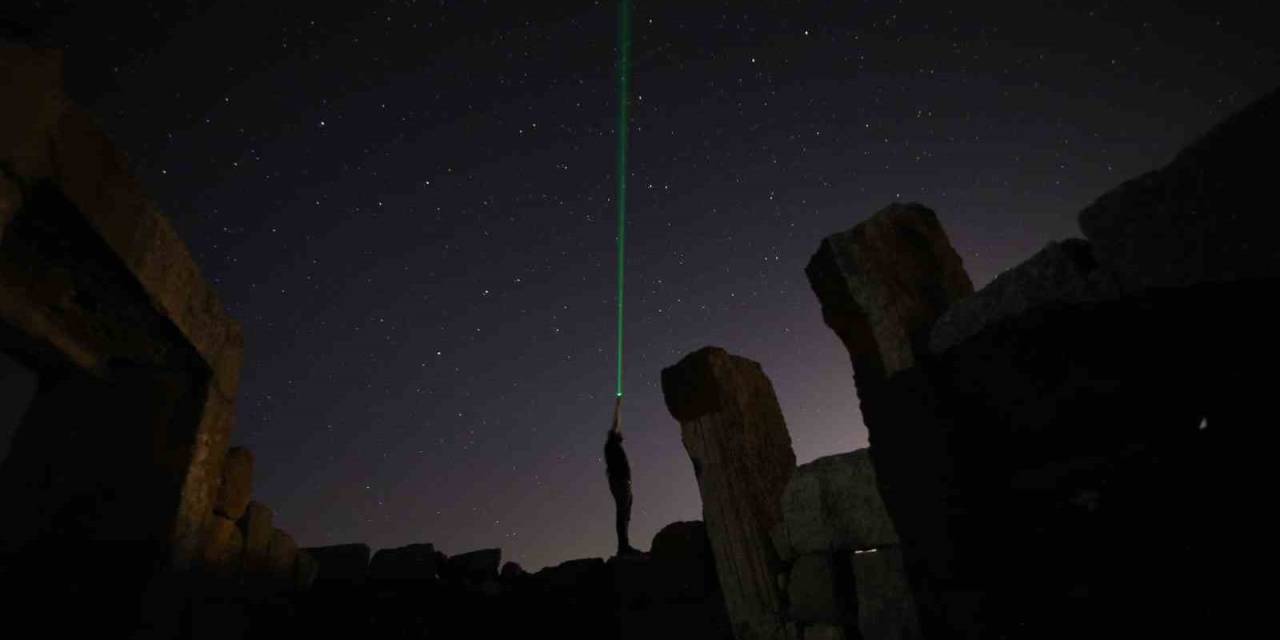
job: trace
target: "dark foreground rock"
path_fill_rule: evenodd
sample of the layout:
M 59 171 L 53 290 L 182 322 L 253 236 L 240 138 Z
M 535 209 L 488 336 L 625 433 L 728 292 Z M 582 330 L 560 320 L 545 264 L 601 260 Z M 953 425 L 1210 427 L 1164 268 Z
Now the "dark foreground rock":
M 567 561 L 529 574 L 510 562 L 498 573 L 499 549 L 482 550 L 443 559 L 443 576 L 436 579 L 339 580 L 337 574 L 362 576 L 360 558 L 368 558 L 368 549 L 362 545 L 307 549 L 320 565 L 319 579 L 311 590 L 249 608 L 249 638 L 298 637 L 449 637 L 665 638 L 730 639 L 728 620 L 710 557 L 710 546 L 700 521 L 669 525 L 654 541 L 659 553 L 612 559 L 586 558 Z M 425 553 L 427 545 L 409 545 L 374 557 L 394 558 L 443 556 Z

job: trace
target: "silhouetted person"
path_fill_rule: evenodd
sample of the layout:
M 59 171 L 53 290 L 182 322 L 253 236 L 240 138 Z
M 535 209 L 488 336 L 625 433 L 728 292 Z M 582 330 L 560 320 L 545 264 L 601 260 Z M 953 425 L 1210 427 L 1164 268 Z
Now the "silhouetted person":
M 612 426 L 608 434 L 604 450 L 609 487 L 615 501 L 616 511 L 616 528 L 619 556 L 640 553 L 629 545 L 628 531 L 632 501 L 630 468 L 622 444 L 620 409 L 622 400 L 619 395 L 616 402 Z

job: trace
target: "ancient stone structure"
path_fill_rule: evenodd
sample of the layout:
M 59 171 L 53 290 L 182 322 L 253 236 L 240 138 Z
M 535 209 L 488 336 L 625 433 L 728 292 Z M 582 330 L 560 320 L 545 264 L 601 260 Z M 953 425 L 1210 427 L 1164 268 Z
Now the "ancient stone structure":
M 36 390 L 22 416 L 0 470 L 0 500 L 5 513 L 0 533 L 0 583 L 20 586 L 8 603 L 13 627 L 22 629 L 29 614 L 47 635 L 82 635 L 82 624 L 100 636 L 174 637 L 208 611 L 194 612 L 213 589 L 240 582 L 261 541 L 238 526 L 249 497 L 252 469 L 238 453 L 224 470 L 234 416 L 243 342 L 239 325 L 228 316 L 177 234 L 130 173 L 127 162 L 86 113 L 64 96 L 59 52 L 0 47 L 0 318 L 0 351 L 37 377 Z M 298 556 L 282 532 L 274 548 L 274 573 L 293 576 Z M 46 616 L 45 605 L 56 605 L 63 613 Z
M 782 567 L 768 535 L 781 518 L 780 496 L 794 469 L 795 460 L 786 426 L 772 386 L 757 362 L 729 354 L 720 348 L 708 347 L 691 354 L 662 372 L 662 388 L 669 412 L 681 425 L 682 440 L 693 464 L 703 503 L 703 514 L 730 620 L 737 640 L 787 638 L 784 601 L 776 577 Z
M 788 616 L 808 639 L 812 635 L 870 639 L 879 638 L 909 639 L 922 637 L 914 602 L 902 564 L 898 535 L 881 499 L 869 450 L 863 448 L 854 452 L 825 457 L 798 467 L 782 495 L 782 520 L 771 532 L 779 555 L 788 570 L 783 574 L 789 601 Z
M 893 203 L 851 230 L 826 237 L 805 270 L 821 302 L 824 322 L 835 331 L 849 351 L 856 370 L 863 375 L 890 375 L 915 365 L 917 349 L 927 348 L 929 329 L 938 315 L 957 299 L 972 292 L 972 285 L 956 251 L 951 247 L 934 212 L 918 204 Z
M 1214 543 L 1227 519 L 1244 539 L 1269 529 L 1246 503 L 1263 499 L 1254 488 L 1266 485 L 1248 437 L 1275 377 L 1255 367 L 1280 358 L 1280 344 L 1268 339 L 1280 316 L 1267 301 L 1280 290 L 1280 258 L 1265 163 L 1257 163 L 1277 142 L 1280 93 L 1274 92 L 1186 148 L 1171 164 L 1105 194 L 1080 215 L 1086 239 L 1055 243 L 968 297 L 952 268 L 936 269 L 910 287 L 887 286 L 889 298 L 867 294 L 868 281 L 900 282 L 896 268 L 844 278 L 850 264 L 881 264 L 875 256 L 891 253 L 899 264 L 950 263 L 945 238 L 880 247 L 863 241 L 871 232 L 838 234 L 824 241 L 807 270 L 828 322 L 848 346 L 882 496 L 902 542 L 902 559 L 927 637 L 1075 637 L 1091 635 L 1221 635 L 1239 598 L 1226 586 L 1240 580 Z M 874 331 L 886 309 L 917 309 L 900 332 Z M 877 230 L 920 223 L 881 212 L 863 225 Z M 896 557 L 859 554 L 868 571 L 895 571 Z M 880 335 L 909 335 L 909 349 Z
M 205 555 L 202 546 L 212 527 L 226 532 L 212 517 L 233 417 L 242 345 L 239 325 L 228 317 L 180 239 L 128 171 L 127 162 L 81 109 L 70 103 L 63 93 L 60 55 L 55 52 L 0 48 L 0 280 L 0 349 L 39 375 L 38 390 L 17 430 L 0 474 L 0 503 L 5 504 L 5 526 L 0 533 L 0 568 L 32 598 L 45 599 L 63 589 L 97 593 L 98 632 L 133 626 L 138 607 L 115 609 L 114 599 L 139 598 L 158 564 L 180 571 L 193 566 Z M 41 576 L 56 576 L 58 584 L 43 583 Z M 96 565 L 94 573 L 75 568 Z

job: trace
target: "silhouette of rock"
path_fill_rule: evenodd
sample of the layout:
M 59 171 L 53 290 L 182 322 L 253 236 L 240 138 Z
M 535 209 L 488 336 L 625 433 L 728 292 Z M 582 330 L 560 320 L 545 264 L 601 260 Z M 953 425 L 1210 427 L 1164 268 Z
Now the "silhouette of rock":
M 826 237 L 805 269 L 810 285 L 822 304 L 823 320 L 845 344 L 857 372 L 886 377 L 915 365 L 917 352 L 927 350 L 930 328 L 936 319 L 952 302 L 973 292 L 972 284 L 933 211 L 921 205 L 893 203 L 849 230 Z
M 363 583 L 369 575 L 371 560 L 371 550 L 366 544 L 345 544 L 331 546 L 307 548 L 302 550 L 315 559 L 318 566 L 317 583 L 342 584 L 356 584 Z
M 600 558 L 586 558 L 566 561 L 554 566 L 545 568 L 535 573 L 534 577 L 541 588 L 554 592 L 567 593 L 575 593 L 585 589 L 589 590 L 607 584 L 606 562 Z
M 681 424 L 682 439 L 692 462 L 702 498 L 703 515 L 727 609 L 736 637 L 782 638 L 786 632 L 782 622 L 784 610 L 775 575 L 782 569 L 768 532 L 781 518 L 779 499 L 796 465 L 787 428 L 771 384 L 757 362 L 728 354 L 722 349 L 707 346 L 662 371 L 662 387 L 668 410 Z
M 233 520 L 239 519 L 244 513 L 251 499 L 254 461 L 252 453 L 248 449 L 241 447 L 230 448 L 223 463 L 221 484 L 214 505 L 215 513 Z
M 1264 204 L 1274 200 L 1274 164 L 1269 161 L 1280 138 L 1280 90 L 1273 90 L 1187 146 L 1166 166 L 1128 181 L 1098 198 L 1079 214 L 1079 226 L 1094 249 L 1098 262 L 1133 284 L 1144 286 L 1184 286 L 1200 283 L 1280 277 L 1280 222 Z
M 463 581 L 472 582 L 479 582 L 497 577 L 501 559 L 501 549 L 494 548 L 473 551 L 450 557 L 448 563 L 450 573 Z
M 411 544 L 404 547 L 380 549 L 373 556 L 368 566 L 368 578 L 377 581 L 434 581 L 441 571 L 435 548 L 432 544 Z
M 715 562 L 705 525 L 700 521 L 673 522 L 660 530 L 653 539 L 649 556 L 655 574 L 653 578 L 663 592 L 663 597 L 681 599 L 719 598 L 719 589 L 715 569 Z
M 930 339 L 930 349 L 935 353 L 940 353 L 967 338 L 971 337 L 989 325 L 1042 306 L 1072 304 L 1116 298 L 1126 291 L 1112 272 L 1099 268 L 1088 242 L 1076 238 L 1050 244 L 1027 260 L 1001 274 L 979 291 L 956 302 L 939 318 L 933 327 Z
M 517 563 L 509 561 L 504 563 L 500 572 L 500 577 L 504 580 L 517 580 L 529 574 Z

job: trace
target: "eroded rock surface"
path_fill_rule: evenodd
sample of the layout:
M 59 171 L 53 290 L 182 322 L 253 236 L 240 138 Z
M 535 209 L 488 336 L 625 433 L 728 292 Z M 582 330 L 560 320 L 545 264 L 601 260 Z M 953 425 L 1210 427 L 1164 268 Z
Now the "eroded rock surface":
M 680 422 L 682 439 L 693 464 L 702 499 L 703 514 L 729 616 L 738 639 L 785 638 L 783 599 L 775 576 L 782 569 L 768 532 L 781 520 L 780 497 L 795 468 L 795 459 L 786 425 L 771 384 L 758 363 L 709 346 L 691 354 L 662 372 L 662 386 L 668 410 Z
M 893 203 L 849 230 L 826 237 L 805 269 L 810 284 L 822 305 L 823 320 L 839 336 L 849 352 L 856 371 L 887 377 L 915 365 L 917 352 L 927 349 L 931 324 L 956 300 L 973 292 L 972 284 L 933 211 L 921 205 Z

